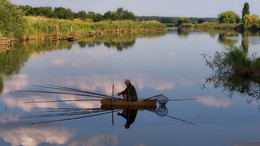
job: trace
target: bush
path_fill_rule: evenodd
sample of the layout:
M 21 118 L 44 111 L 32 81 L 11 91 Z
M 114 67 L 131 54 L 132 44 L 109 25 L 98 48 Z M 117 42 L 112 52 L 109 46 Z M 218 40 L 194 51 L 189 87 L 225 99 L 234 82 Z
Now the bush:
M 23 13 L 17 6 L 13 4 L 8 0 L 0 0 L 0 31 L 3 37 L 10 37 L 21 38 L 23 35 L 26 22 L 26 21 L 23 17 Z

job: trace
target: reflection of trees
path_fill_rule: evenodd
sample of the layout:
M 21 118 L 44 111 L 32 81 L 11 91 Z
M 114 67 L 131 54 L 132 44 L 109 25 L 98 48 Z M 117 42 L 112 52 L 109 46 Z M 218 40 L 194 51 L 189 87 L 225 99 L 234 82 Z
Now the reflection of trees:
M 178 29 L 177 33 L 179 37 L 188 37 L 191 31 L 190 29 Z
M 235 45 L 233 44 L 237 43 L 237 40 L 232 40 L 225 37 L 228 36 L 236 36 L 239 34 L 235 33 L 225 32 L 223 33 L 219 33 L 218 42 L 225 45 L 230 46 Z
M 244 52 L 242 47 L 231 47 L 231 48 L 225 51 L 221 52 L 216 52 L 212 60 L 211 60 L 210 56 L 206 55 L 204 55 L 204 57 L 206 61 L 206 65 L 210 67 L 213 71 L 213 73 L 210 77 L 206 78 L 206 82 L 204 86 L 208 84 L 213 84 L 214 87 L 217 88 L 219 87 L 222 88 L 230 93 L 230 96 L 232 96 L 234 92 L 238 92 L 242 94 L 243 95 L 247 95 L 257 99 L 257 101 L 260 97 L 260 72 L 259 65 L 260 65 L 259 61 L 255 60 L 254 60 L 250 57 L 247 56 L 247 52 Z
M 34 42 L 30 42 L 16 43 L 14 47 L 15 49 L 11 51 L 5 51 L 0 53 L 0 94 L 2 91 L 4 86 L 2 76 L 7 76 L 11 75 L 18 74 L 21 69 L 24 65 L 29 59 L 32 54 L 39 53 L 56 50 L 59 49 L 69 48 L 73 45 L 70 43 L 65 41 L 59 42 L 48 42 L 50 41 L 44 42 L 40 41 L 36 41 Z
M 2 93 L 3 92 L 4 84 L 2 76 L 0 74 L 0 93 Z
M 115 48 L 119 51 L 122 51 L 123 49 L 127 49 L 133 46 L 134 46 L 136 38 L 155 38 L 160 37 L 167 34 L 165 33 L 167 32 L 149 32 L 147 33 L 142 33 L 124 34 L 109 34 L 102 36 L 92 37 L 82 38 L 78 43 L 81 48 L 87 47 L 85 46 L 92 47 L 97 46 L 103 44 L 107 47 L 110 48 Z

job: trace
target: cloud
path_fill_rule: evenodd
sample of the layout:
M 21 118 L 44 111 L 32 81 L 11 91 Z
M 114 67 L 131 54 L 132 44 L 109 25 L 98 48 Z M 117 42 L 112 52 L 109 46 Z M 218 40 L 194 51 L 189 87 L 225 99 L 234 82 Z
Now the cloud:
M 211 96 L 195 96 L 192 98 L 199 98 L 196 100 L 204 104 L 205 105 L 213 107 L 221 107 L 226 108 L 231 106 L 232 104 L 233 103 L 229 100 L 225 99 L 217 99 Z
M 194 83 L 186 78 L 184 77 L 180 77 L 179 79 L 179 83 L 184 86 L 189 87 L 187 86 L 192 86 Z
M 68 102 L 64 102 L 67 104 L 73 105 L 79 108 L 99 108 L 101 106 L 101 102 L 99 101 L 70 101 Z M 67 95 L 61 95 L 58 97 L 62 100 L 73 100 L 86 99 L 86 97 L 82 97 Z
M 100 146 L 107 145 L 116 146 L 118 144 L 118 140 L 117 135 L 113 134 L 100 134 L 102 135 L 98 135 L 93 137 L 88 138 L 80 139 L 74 141 L 67 145 L 72 146 L 83 146 L 81 145 L 88 146 Z
M 0 113 L 0 123 L 5 123 L 11 121 L 18 121 L 20 116 L 18 114 L 12 113 Z
M 65 60 L 60 58 L 56 58 L 50 61 L 52 61 L 52 62 L 55 66 L 59 66 L 65 64 Z
M 24 74 L 20 74 L 18 75 L 14 75 L 7 77 L 6 78 L 4 84 L 5 88 L 4 86 L 3 94 L 8 93 L 11 91 L 14 91 L 19 90 L 25 88 L 28 84 L 28 76 Z
M 68 129 L 62 126 L 58 125 L 49 125 L 47 126 L 28 127 L 24 126 L 9 126 L 1 128 L 0 135 L 0 137 L 2 137 L 4 141 L 9 143 L 14 146 L 24 145 L 29 146 L 36 146 L 42 143 L 45 143 L 62 145 L 68 142 L 68 140 L 72 138 L 73 137 L 73 133 Z
M 54 95 L 42 96 L 35 96 L 22 94 L 18 95 L 14 94 L 8 94 L 3 97 L 2 100 L 7 106 L 12 108 L 14 107 L 18 107 L 24 110 L 25 111 L 29 112 L 34 108 L 57 108 L 58 106 L 58 104 L 53 102 L 33 103 L 25 103 L 27 102 L 38 101 L 55 100 L 56 100 L 56 97 Z

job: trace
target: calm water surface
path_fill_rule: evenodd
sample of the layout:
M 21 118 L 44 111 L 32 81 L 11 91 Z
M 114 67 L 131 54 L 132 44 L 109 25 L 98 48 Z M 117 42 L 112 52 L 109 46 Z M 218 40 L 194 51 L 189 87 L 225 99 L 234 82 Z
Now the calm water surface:
M 0 52 L 0 129 L 0 145 L 125 145 L 147 146 L 167 145 L 202 146 L 229 146 L 260 145 L 260 116 L 259 103 L 255 98 L 235 92 L 230 97 L 230 93 L 222 88 L 215 88 L 209 84 L 206 88 L 202 88 L 205 82 L 205 78 L 209 77 L 213 72 L 205 63 L 202 54 L 214 55 L 216 51 L 223 51 L 228 45 L 246 45 L 249 54 L 255 53 L 260 56 L 260 37 L 253 33 L 247 36 L 239 34 L 229 37 L 223 37 L 217 32 L 205 32 L 189 31 L 179 32 L 175 30 L 170 30 L 166 33 L 155 33 L 124 35 L 113 35 L 104 37 L 86 38 L 77 43 L 61 42 L 34 42 L 17 44 L 14 51 Z M 28 102 L 37 101 L 75 99 L 83 99 L 84 97 L 65 95 L 15 92 L 21 90 L 40 89 L 31 85 L 43 85 L 50 84 L 76 88 L 111 95 L 112 84 L 114 84 L 116 93 L 126 88 L 123 82 L 127 78 L 131 79 L 138 92 L 138 96 L 143 98 L 162 93 L 170 99 L 198 98 L 196 100 L 184 101 L 172 101 L 167 103 L 164 111 L 168 110 L 168 115 L 177 118 L 175 119 L 145 110 L 138 110 L 134 121 L 127 130 L 124 126 L 127 121 L 122 117 L 115 114 L 120 111 L 114 112 L 114 126 L 112 126 L 112 113 L 90 117 L 83 111 L 88 108 L 100 108 L 100 101 L 92 101 L 25 103 Z M 177 119 L 184 120 L 199 125 L 196 126 Z M 42 122 L 53 120 L 57 122 L 40 123 Z

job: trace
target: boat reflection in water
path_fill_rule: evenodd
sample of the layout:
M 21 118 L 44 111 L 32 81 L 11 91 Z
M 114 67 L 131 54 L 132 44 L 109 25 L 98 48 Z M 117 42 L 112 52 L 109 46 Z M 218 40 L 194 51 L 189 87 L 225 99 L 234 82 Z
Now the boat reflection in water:
M 142 99 L 142 101 L 131 102 L 125 101 L 119 98 L 102 94 L 92 92 L 88 91 L 79 90 L 79 89 L 65 87 L 52 85 L 46 86 L 36 86 L 41 88 L 52 89 L 50 90 L 33 90 L 21 91 L 24 92 L 32 92 L 48 94 L 60 94 L 65 95 L 63 94 L 71 95 L 84 96 L 84 99 L 62 100 L 42 101 L 38 101 L 24 102 L 27 104 L 35 104 L 35 103 L 39 104 L 44 103 L 44 104 L 52 102 L 83 102 L 96 101 L 100 101 L 101 105 L 99 108 L 70 108 L 66 107 L 62 108 L 36 108 L 43 110 L 48 113 L 45 114 L 25 116 L 21 119 L 31 119 L 25 123 L 28 125 L 32 125 L 48 123 L 80 119 L 104 115 L 108 114 L 112 114 L 112 125 L 114 125 L 114 113 L 117 113 L 118 116 L 121 116 L 126 119 L 125 128 L 128 129 L 134 122 L 137 116 L 138 110 L 144 110 L 152 112 L 161 117 L 167 117 L 197 126 L 197 125 L 191 122 L 175 117 L 168 115 L 168 110 L 166 107 L 166 103 L 169 101 L 192 100 L 194 99 L 176 99 L 170 100 L 162 94 L 156 95 L 148 98 Z M 63 92 L 54 91 L 52 90 L 60 90 Z M 157 105 L 159 105 L 157 109 Z

